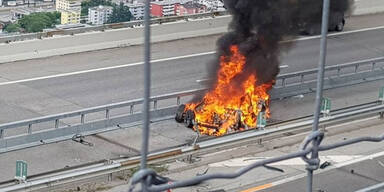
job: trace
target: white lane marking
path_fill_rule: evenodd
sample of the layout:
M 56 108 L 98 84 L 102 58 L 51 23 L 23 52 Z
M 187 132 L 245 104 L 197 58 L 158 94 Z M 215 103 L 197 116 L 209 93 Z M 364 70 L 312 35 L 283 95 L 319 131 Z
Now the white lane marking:
M 211 79 L 199 79 L 195 81 L 198 83 L 203 83 L 201 82 L 211 81 Z
M 237 158 L 224 161 L 210 164 L 207 166 L 212 167 L 243 167 L 257 162 L 263 160 L 271 158 L 272 157 L 244 157 L 242 158 Z M 361 155 L 329 155 L 327 156 L 320 156 L 320 160 L 324 162 L 324 161 L 328 161 L 334 163 L 340 163 L 353 160 L 362 157 Z M 293 158 L 295 159 L 291 159 L 282 161 L 275 163 L 270 164 L 268 165 L 275 166 L 289 166 L 302 165 L 306 165 L 306 163 L 300 158 Z
M 287 65 L 282 65 L 278 67 L 281 69 L 290 67 Z
M 122 68 L 135 66 L 142 65 L 145 63 L 143 62 L 135 62 L 137 63 L 133 63 L 120 65 L 108 67 L 98 68 L 80 71 L 65 73 L 53 75 L 39 77 L 26 79 L 12 81 L 4 82 L 0 83 L 0 86 L 27 82 L 31 81 L 42 80 L 53 78 L 69 76 L 74 75 L 84 74 L 86 73 L 102 71 L 107 70 Z M 169 61 L 180 59 L 195 57 L 207 55 L 211 55 L 216 53 L 215 51 L 200 53 L 174 57 L 166 58 L 161 59 L 151 60 L 151 63 L 156 63 L 160 62 Z
M 53 78 L 62 77 L 81 74 L 95 72 L 106 70 L 116 69 L 120 68 L 129 67 L 145 64 L 142 62 L 135 62 L 137 63 L 126 64 L 108 67 L 98 68 L 88 70 L 78 71 L 46 76 L 38 77 L 26 79 L 12 81 L 0 83 L 0 86 L 27 82 L 31 81 L 42 80 Z M 154 60 L 151 60 L 151 63 L 155 63 L 159 62 L 168 61 L 186 58 L 201 56 L 214 54 L 217 52 L 215 51 L 211 51 L 209 52 L 199 53 L 181 56 L 166 58 Z M 361 29 L 352 31 L 341 32 L 327 35 L 330 36 L 334 36 L 346 34 L 353 33 L 368 31 L 372 30 L 383 29 L 384 27 L 384 26 L 380 26 L 378 27 Z M 300 41 L 314 39 L 321 37 L 319 36 L 314 36 L 312 37 L 307 37 L 283 41 L 281 42 L 287 42 Z

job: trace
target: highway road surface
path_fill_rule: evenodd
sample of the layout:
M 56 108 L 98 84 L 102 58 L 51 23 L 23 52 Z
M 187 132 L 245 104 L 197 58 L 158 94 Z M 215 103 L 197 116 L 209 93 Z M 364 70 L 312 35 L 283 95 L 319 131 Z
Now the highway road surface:
M 142 88 L 141 53 L 142 47 L 133 47 L 107 50 L 67 55 L 27 61 L 1 64 L 0 71 L 0 123 L 7 122 L 50 114 L 68 111 L 141 97 Z M 14 166 L 15 161 L 21 159 L 28 161 L 31 175 L 37 173 L 99 160 L 124 156 L 137 155 L 140 148 L 140 127 L 124 130 L 87 137 L 86 140 L 95 144 L 93 148 L 70 141 L 7 153 L 6 155 L 0 154 L 0 181 L 13 178 Z M 153 79 L 152 95 L 195 88 L 201 86 L 195 81 L 207 77 L 206 70 L 206 62 L 213 58 L 214 43 L 218 36 L 209 36 L 157 44 L 153 45 L 153 59 L 158 61 L 152 63 Z M 351 21 L 353 31 L 343 33 L 330 37 L 328 65 L 336 64 L 375 57 L 383 56 L 384 45 L 382 37 L 384 33 L 382 15 L 372 15 L 357 18 Z M 282 56 L 283 73 L 313 68 L 317 65 L 319 39 L 315 37 L 303 37 L 293 49 Z M 383 86 L 384 80 L 360 85 L 326 91 L 325 95 L 331 99 L 335 108 L 376 100 L 378 95 L 378 87 Z M 151 150 L 157 150 L 161 148 L 184 144 L 194 138 L 195 133 L 172 121 L 152 124 L 151 141 Z M 297 97 L 286 100 L 276 101 L 272 104 L 272 118 L 280 120 L 311 114 L 313 106 L 314 94 L 309 94 L 302 97 Z M 371 25 L 371 29 L 362 29 L 355 26 L 368 26 L 367 22 Z
M 53 57 L 5 64 L 0 65 L 0 103 L 2 107 L 0 111 L 0 123 L 57 113 L 137 98 L 142 97 L 142 78 L 141 47 L 129 47 L 131 48 L 114 49 Z M 152 95 L 156 95 L 201 87 L 196 81 L 207 78 L 207 65 L 216 57 L 213 53 L 216 36 L 210 36 L 156 44 L 153 47 L 152 84 Z M 372 22 L 376 23 L 378 27 L 366 29 L 358 29 L 332 35 L 329 39 L 327 65 L 331 65 L 383 56 L 384 46 L 384 25 L 383 20 L 378 21 L 374 20 L 384 16 L 381 15 L 370 16 Z M 318 62 L 319 42 L 318 37 L 302 37 L 293 48 L 282 55 L 281 62 L 282 68 L 281 73 L 292 72 L 315 68 Z M 352 18 L 350 23 L 359 26 Z

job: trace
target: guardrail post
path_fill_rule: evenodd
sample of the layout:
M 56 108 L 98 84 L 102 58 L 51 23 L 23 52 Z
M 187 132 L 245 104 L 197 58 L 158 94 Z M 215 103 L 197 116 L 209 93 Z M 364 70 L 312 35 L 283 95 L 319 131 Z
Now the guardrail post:
M 28 133 L 28 134 L 32 134 L 32 124 L 28 124 L 28 131 L 27 129 Z
M 180 105 L 180 96 L 177 96 L 177 105 Z
M 374 71 L 375 69 L 375 67 L 376 63 L 374 62 L 373 61 L 371 70 Z
M 84 124 L 85 122 L 85 114 L 81 114 L 81 124 Z
M 287 79 L 283 78 L 282 81 L 282 87 L 285 87 L 286 86 L 286 82 L 284 81 Z
M 157 100 L 154 100 L 154 108 L 156 111 L 157 107 Z
M 113 178 L 113 173 L 109 173 L 108 176 L 107 182 L 108 180 L 108 182 L 112 182 Z
M 262 145 L 262 138 L 258 138 L 260 139 L 257 139 L 257 143 L 258 145 Z
M 130 105 L 130 114 L 133 114 L 134 110 L 134 105 Z
M 339 77 L 340 76 L 341 68 L 342 67 L 338 67 L 337 70 L 337 76 Z
M 0 129 L 0 139 L 3 139 L 4 137 L 4 129 Z
M 302 73 L 301 78 L 301 80 L 300 81 L 302 85 L 304 82 L 304 75 Z
M 106 110 L 105 118 L 108 119 L 110 118 L 110 111 L 111 110 L 107 109 Z
M 379 101 L 383 106 L 384 104 L 384 87 L 381 87 L 379 91 Z M 379 113 L 380 117 L 380 119 L 384 119 L 384 111 L 383 111 Z
M 357 73 L 359 65 L 360 64 L 356 64 L 355 67 L 355 73 Z
M 59 119 L 56 119 L 55 122 L 55 128 L 58 128 L 59 126 Z

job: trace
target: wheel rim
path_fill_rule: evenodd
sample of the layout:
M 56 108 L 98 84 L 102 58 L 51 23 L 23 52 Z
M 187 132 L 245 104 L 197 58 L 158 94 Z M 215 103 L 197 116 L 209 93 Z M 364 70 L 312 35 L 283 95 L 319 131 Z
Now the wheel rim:
M 343 23 L 340 22 L 337 26 L 337 31 L 342 31 L 343 29 Z

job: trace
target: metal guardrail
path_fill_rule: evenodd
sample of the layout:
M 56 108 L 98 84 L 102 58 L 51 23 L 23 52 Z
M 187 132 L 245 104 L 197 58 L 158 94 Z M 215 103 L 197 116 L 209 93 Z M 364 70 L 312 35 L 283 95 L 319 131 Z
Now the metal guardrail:
M 337 77 L 342 77 L 350 74 L 354 74 L 363 72 L 380 70 L 380 71 L 384 70 L 384 65 L 379 65 L 384 63 L 384 57 L 378 57 L 380 58 L 376 58 L 359 61 L 342 64 L 325 67 L 325 73 L 332 73 L 333 71 L 333 76 L 329 76 L 326 78 Z M 300 76 L 296 73 L 291 73 L 280 75 L 277 78 L 277 82 L 275 86 L 281 87 L 285 87 L 286 85 L 286 81 L 289 79 L 297 79 L 298 76 L 299 78 L 299 82 L 302 83 L 306 82 L 305 76 L 317 74 L 318 70 L 319 69 L 312 69 L 308 70 L 300 71 Z M 352 71 L 351 71 L 343 72 L 347 70 L 348 70 L 352 69 Z
M 0 124 L 0 153 L 31 147 L 54 142 L 72 139 L 78 135 L 85 136 L 119 129 L 139 125 L 141 120 L 141 111 L 134 111 L 143 103 L 142 99 L 128 101 L 89 108 L 71 112 L 35 118 L 2 124 Z M 327 76 L 325 82 L 325 88 L 331 88 L 354 84 L 384 78 L 384 57 L 327 67 L 326 72 L 337 72 Z M 300 72 L 281 75 L 277 77 L 277 84 L 271 92 L 272 98 L 276 99 L 314 92 L 316 80 L 308 78 L 317 73 L 317 70 L 308 70 Z M 152 121 L 156 121 L 173 118 L 177 107 L 183 98 L 190 97 L 206 90 L 207 89 L 196 89 L 152 97 L 150 100 L 152 108 L 151 113 Z M 119 115 L 113 115 L 112 111 L 125 108 L 127 112 Z M 87 117 L 96 114 L 100 117 L 92 120 L 87 120 Z M 174 103 L 163 107 L 158 107 L 162 102 Z M 6 134 L 14 130 L 18 130 L 18 134 Z M 64 123 L 71 117 L 72 122 Z M 73 122 L 75 118 L 79 121 Z M 346 69 L 353 69 L 351 72 Z M 279 82 L 286 82 L 280 85 Z M 40 125 L 44 123 L 44 126 Z
M 135 21 L 125 22 L 108 24 L 97 26 L 92 26 L 82 27 L 70 29 L 55 29 L 50 31 L 44 32 L 32 33 L 15 35 L 0 37 L 0 43 L 8 43 L 16 41 L 20 41 L 34 39 L 40 39 L 45 38 L 52 37 L 56 35 L 73 35 L 81 33 L 96 31 L 103 31 L 113 29 L 128 28 L 139 27 L 144 25 L 143 20 L 139 20 Z M 193 19 L 205 18 L 221 16 L 228 15 L 228 12 L 224 11 L 220 12 L 212 12 L 195 14 L 182 16 L 174 16 L 166 17 L 151 19 L 151 24 L 160 24 L 179 21 L 187 21 Z
M 122 124 L 126 127 L 137 125 L 137 124 L 141 119 L 141 112 L 135 112 L 135 106 L 142 104 L 143 100 L 141 99 L 134 100 L 106 105 L 89 108 L 82 110 L 66 113 L 41 117 L 25 120 L 2 124 L 0 126 L 0 153 L 49 143 L 71 139 L 77 135 L 82 135 L 82 136 L 120 129 L 119 125 Z M 176 107 L 180 102 L 181 97 L 188 96 L 199 91 L 200 90 L 192 90 L 158 96 L 151 98 L 152 106 L 151 116 L 154 122 L 157 119 L 161 119 L 170 114 L 173 114 L 176 109 Z M 164 108 L 157 108 L 158 102 L 166 99 L 175 99 L 175 105 Z M 111 110 L 125 108 L 123 107 L 128 107 L 128 114 L 111 116 Z M 50 123 L 52 124 L 43 130 L 33 131 L 35 126 L 42 123 Z M 70 118 L 73 117 L 78 117 L 79 123 L 70 124 L 63 123 L 66 118 Z M 86 121 L 87 116 L 95 113 L 99 114 L 103 113 L 102 117 L 94 120 Z M 15 135 L 6 136 L 8 131 L 17 130 L 22 133 Z
M 324 71 L 325 73 L 324 85 L 324 89 L 328 89 L 351 85 L 382 79 L 384 78 L 384 57 L 376 58 L 353 62 L 325 67 Z M 279 75 L 277 78 L 276 84 L 271 92 L 272 98 L 288 97 L 301 94 L 311 93 L 316 91 L 316 86 L 317 80 L 314 78 L 318 71 L 317 69 L 310 69 L 312 70 L 307 70 L 296 73 L 294 73 Z
M 92 177 L 94 173 L 99 176 L 121 171 L 120 168 L 137 164 L 140 160 L 140 156 L 136 156 L 125 159 L 117 160 L 107 163 L 100 163 L 88 165 L 84 167 L 79 167 L 72 170 L 64 170 L 60 172 L 51 173 L 53 176 L 45 175 L 41 175 L 41 178 L 35 178 L 25 183 L 16 184 L 1 188 L 0 191 L 8 192 L 10 191 L 25 190 L 48 184 L 50 186 L 64 184 L 59 182 L 64 182 L 69 179 L 73 180 L 73 179 L 85 177 L 87 178 Z M 295 123 L 274 127 L 276 128 L 267 128 L 264 130 L 259 130 L 249 131 L 238 134 L 224 136 L 213 139 L 199 142 L 192 146 L 177 147 L 156 152 L 150 153 L 148 157 L 153 160 L 155 160 L 188 153 L 217 146 L 222 146 L 234 142 L 247 139 L 256 138 L 286 131 L 291 131 L 297 128 L 309 126 L 313 123 L 313 119 L 310 119 Z M 356 110 L 346 112 L 321 118 L 320 121 L 323 124 L 332 124 L 338 121 L 344 121 L 350 118 L 362 117 L 360 118 L 371 116 L 383 111 L 384 111 L 384 105 L 378 105 L 374 106 L 368 105 L 370 107 L 360 108 Z M 349 140 L 345 142 L 350 142 L 355 140 Z

